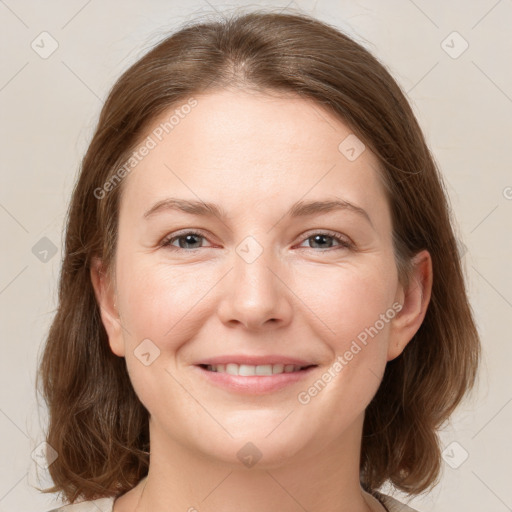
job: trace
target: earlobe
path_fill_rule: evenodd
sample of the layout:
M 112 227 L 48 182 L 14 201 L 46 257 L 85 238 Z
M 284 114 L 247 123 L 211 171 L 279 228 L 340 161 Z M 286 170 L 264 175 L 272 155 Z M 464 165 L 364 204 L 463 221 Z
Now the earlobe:
M 110 346 L 113 353 L 121 357 L 124 357 L 124 341 L 122 335 L 122 330 L 120 317 L 117 309 L 115 292 L 114 287 L 109 274 L 105 273 L 100 259 L 94 256 L 90 269 L 91 279 L 97 303 L 100 310 L 100 315 L 104 326 L 108 336 Z
M 388 356 L 387 360 L 389 361 L 399 356 L 416 333 L 420 327 L 423 321 L 430 301 L 433 278 L 432 260 L 428 251 L 423 250 L 413 258 L 413 269 L 409 284 L 406 290 L 401 288 L 399 292 L 399 298 L 402 308 L 393 320 L 391 326 L 388 350 Z

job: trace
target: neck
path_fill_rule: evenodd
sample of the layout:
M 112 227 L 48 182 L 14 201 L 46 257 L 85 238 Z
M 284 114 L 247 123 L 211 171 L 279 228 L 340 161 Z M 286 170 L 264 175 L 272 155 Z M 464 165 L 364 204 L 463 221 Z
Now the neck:
M 236 458 L 232 461 L 222 461 L 169 438 L 155 423 L 150 420 L 151 452 L 148 476 L 140 482 L 131 500 L 116 501 L 114 512 L 171 512 L 176 511 L 199 512 L 211 512 L 221 510 L 225 512 L 255 512 L 278 509 L 282 512 L 300 512 L 307 510 L 318 512 L 364 512 L 380 510 L 366 493 L 362 492 L 359 481 L 359 457 L 363 415 L 334 443 L 325 445 L 318 451 L 302 450 L 286 458 L 286 462 L 265 462 L 265 455 L 251 467 L 244 466 Z

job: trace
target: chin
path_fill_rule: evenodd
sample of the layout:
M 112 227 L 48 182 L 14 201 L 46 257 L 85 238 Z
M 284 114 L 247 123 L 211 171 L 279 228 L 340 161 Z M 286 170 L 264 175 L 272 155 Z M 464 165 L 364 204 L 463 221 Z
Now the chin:
M 206 434 L 196 441 L 196 449 L 212 460 L 226 464 L 238 469 L 244 466 L 249 469 L 256 466 L 260 469 L 272 469 L 293 461 L 296 457 L 301 459 L 313 452 L 315 445 L 311 440 L 303 435 L 295 436 L 282 424 L 273 422 L 271 426 L 267 422 L 263 425 L 254 423 L 246 429 L 240 428 L 232 438 L 226 433 Z

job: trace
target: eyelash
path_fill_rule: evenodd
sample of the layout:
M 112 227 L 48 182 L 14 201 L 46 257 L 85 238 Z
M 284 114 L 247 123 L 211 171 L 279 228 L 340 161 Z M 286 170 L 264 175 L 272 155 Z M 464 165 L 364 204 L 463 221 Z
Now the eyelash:
M 303 239 L 305 241 L 317 235 L 326 236 L 332 238 L 338 242 L 338 246 L 328 248 L 323 250 L 321 249 L 316 250 L 315 252 L 327 252 L 333 250 L 342 248 L 347 249 L 354 249 L 354 244 L 350 241 L 335 232 L 327 231 L 316 231 Z M 164 239 L 160 245 L 165 248 L 175 251 L 193 252 L 203 248 L 203 247 L 188 249 L 177 247 L 170 244 L 175 241 L 181 238 L 183 238 L 189 235 L 193 235 L 197 237 L 207 238 L 205 235 L 197 231 L 185 231 Z M 307 249 L 307 247 L 302 247 L 302 249 Z M 316 248 L 310 248 L 314 250 Z

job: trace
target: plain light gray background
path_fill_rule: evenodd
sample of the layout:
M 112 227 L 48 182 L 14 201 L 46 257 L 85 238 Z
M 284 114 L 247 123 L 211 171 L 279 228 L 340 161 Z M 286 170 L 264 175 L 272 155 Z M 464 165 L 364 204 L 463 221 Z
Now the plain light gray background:
M 37 464 L 46 411 L 37 405 L 34 388 L 36 363 L 55 308 L 64 216 L 81 157 L 86 149 L 106 94 L 120 74 L 152 45 L 182 23 L 207 12 L 263 7 L 300 9 L 343 29 L 371 51 L 385 64 L 408 95 L 447 184 L 463 250 L 471 299 L 484 345 L 484 357 L 477 393 L 460 408 L 440 435 L 446 457 L 441 482 L 429 495 L 415 498 L 409 504 L 422 512 L 459 511 L 503 512 L 512 509 L 511 464 L 512 388 L 510 384 L 512 291 L 512 75 L 511 0 L 434 1 L 418 0 L 393 0 L 265 2 L 254 3 L 193 1 L 184 6 L 176 1 L 111 1 L 85 0 L 36 2 L 0 0 L 1 66 L 0 70 L 1 154 L 0 222 L 4 247 L 0 272 L 0 308 L 2 337 L 0 423 L 1 460 L 0 471 L 0 511 L 43 511 L 53 507 L 52 496 L 38 493 L 34 486 L 48 486 L 48 473 Z

